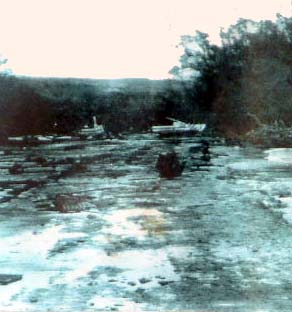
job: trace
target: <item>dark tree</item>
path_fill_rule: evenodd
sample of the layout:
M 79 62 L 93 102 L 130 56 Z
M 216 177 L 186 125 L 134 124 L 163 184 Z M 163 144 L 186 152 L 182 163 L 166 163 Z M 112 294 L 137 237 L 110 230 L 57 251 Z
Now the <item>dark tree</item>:
M 235 25 L 231 25 L 226 31 L 221 30 L 222 45 L 214 45 L 209 42 L 207 34 L 198 32 L 193 36 L 182 36 L 182 42 L 185 52 L 181 59 L 181 66 L 176 68 L 171 72 L 179 79 L 186 79 L 185 73 L 191 73 L 188 79 L 192 81 L 192 105 L 209 116 L 209 120 L 217 130 L 232 136 L 246 132 L 262 124 L 267 124 L 279 121 L 291 126 L 292 108 L 292 91 L 291 86 L 292 82 L 292 18 L 288 18 L 278 15 L 276 22 L 268 21 L 255 22 L 250 20 L 240 19 Z

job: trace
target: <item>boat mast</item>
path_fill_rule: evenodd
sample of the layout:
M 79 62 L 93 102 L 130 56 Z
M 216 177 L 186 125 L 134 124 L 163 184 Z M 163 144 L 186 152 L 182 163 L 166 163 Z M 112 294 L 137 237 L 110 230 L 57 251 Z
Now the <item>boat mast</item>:
M 95 130 L 98 126 L 97 125 L 96 116 L 93 116 L 93 127 Z

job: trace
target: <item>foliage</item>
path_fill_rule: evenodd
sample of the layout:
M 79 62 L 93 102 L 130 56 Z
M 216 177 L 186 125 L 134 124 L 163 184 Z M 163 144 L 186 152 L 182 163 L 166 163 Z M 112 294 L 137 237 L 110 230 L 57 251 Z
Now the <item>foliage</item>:
M 33 90 L 16 78 L 11 76 L 1 76 L 0 79 L 0 132 L 1 136 L 6 135 L 11 135 L 45 133 L 53 126 L 53 120 L 52 111 L 50 107 L 50 104 L 43 99 Z
M 221 30 L 221 45 L 216 45 L 209 42 L 207 34 L 198 32 L 193 36 L 184 36 L 181 43 L 185 51 L 181 59 L 181 66 L 172 71 L 176 78 L 182 78 L 185 71 L 194 73 L 191 79 L 193 86 L 193 105 L 210 117 L 213 124 L 218 130 L 228 135 L 234 136 L 252 129 L 261 124 L 267 124 L 281 120 L 289 126 L 292 122 L 292 91 L 291 87 L 292 81 L 292 19 L 277 15 L 277 21 L 264 21 L 256 22 L 244 19 L 240 19 L 235 25 L 231 25 L 227 31 Z
M 155 81 L 139 79 L 123 80 L 88 80 L 84 79 L 22 78 L 10 76 L 1 76 L 0 81 L 0 136 L 31 134 L 70 133 L 92 123 L 92 116 L 96 116 L 98 123 L 103 124 L 107 132 L 115 134 L 122 132 L 148 130 L 151 125 L 163 122 L 169 114 L 174 117 L 185 116 L 189 106 L 185 100 L 185 91 L 182 83 L 173 81 Z M 172 106 L 172 111 L 168 110 Z M 168 104 L 174 102 L 175 104 Z

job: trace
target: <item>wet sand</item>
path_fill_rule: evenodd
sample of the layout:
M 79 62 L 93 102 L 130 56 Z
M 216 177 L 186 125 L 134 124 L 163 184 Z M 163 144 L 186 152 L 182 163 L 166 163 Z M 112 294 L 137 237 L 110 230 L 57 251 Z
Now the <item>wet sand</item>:
M 152 135 L 132 135 L 120 140 L 105 140 L 67 141 L 56 143 L 48 143 L 33 147 L 0 147 L 0 311 L 189 311 L 264 312 L 291 311 L 292 267 L 292 161 L 292 151 L 288 149 L 261 150 L 254 148 L 228 147 L 210 140 L 211 162 L 201 162 L 199 153 L 190 153 L 189 148 L 198 144 L 198 138 L 160 139 Z M 156 161 L 160 153 L 173 150 L 186 162 L 182 176 L 169 180 L 161 178 L 155 168 Z M 19 172 L 10 171 L 15 164 L 21 164 Z M 59 196 L 63 210 L 57 209 Z

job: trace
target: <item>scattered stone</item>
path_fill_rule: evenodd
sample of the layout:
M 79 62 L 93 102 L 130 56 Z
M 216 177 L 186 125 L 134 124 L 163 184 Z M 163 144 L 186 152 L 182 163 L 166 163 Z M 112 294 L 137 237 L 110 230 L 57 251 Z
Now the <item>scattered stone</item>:
M 159 275 L 156 275 L 158 276 L 154 276 L 158 279 L 163 279 L 164 280 L 166 278 Z
M 55 206 L 54 204 L 55 210 L 56 210 L 62 213 L 77 212 L 84 210 L 84 202 L 85 198 L 82 196 L 78 196 L 71 194 L 58 194 L 55 199 Z
M 209 154 L 209 143 L 208 141 L 203 139 L 203 140 L 200 141 L 200 142 L 202 145 L 202 153 L 205 154 Z
M 176 153 L 174 152 L 170 152 L 172 153 L 160 154 L 156 164 L 156 168 L 159 172 L 161 177 L 167 178 L 168 179 L 172 179 L 176 177 L 181 175 L 184 168 L 185 163 L 180 163 L 180 162 Z
M 68 151 L 81 149 L 85 149 L 85 145 L 83 144 L 75 144 L 77 145 L 72 145 L 66 146 L 64 147 L 64 151 Z
M 195 146 L 190 148 L 191 153 L 192 152 L 201 153 L 201 157 L 200 154 L 195 156 L 191 155 L 192 162 L 192 166 L 195 166 L 197 171 L 202 169 L 200 168 L 203 167 L 210 166 L 211 164 L 209 163 L 211 159 L 211 155 L 209 149 L 209 145 L 210 147 L 209 141 L 202 139 L 200 142 L 200 146 Z M 204 171 L 206 170 L 204 169 L 203 169 Z
M 202 139 L 199 143 L 195 145 L 190 147 L 189 150 L 190 153 L 198 153 L 209 154 L 209 149 L 210 145 L 208 140 Z
M 30 303 L 37 303 L 38 302 L 38 298 L 34 297 L 33 297 L 29 299 Z
M 173 281 L 164 281 L 162 280 L 157 282 L 162 286 L 165 286 L 170 284 L 175 282 Z
M 35 162 L 37 164 L 42 166 L 46 166 L 48 163 L 47 159 L 41 156 L 28 155 L 25 157 L 25 161 L 28 162 Z
M 8 285 L 8 284 L 16 282 L 22 279 L 23 276 L 18 274 L 0 274 L 0 285 Z
M 85 172 L 87 169 L 87 165 L 82 163 L 73 163 L 70 169 L 67 170 L 69 171 L 64 172 L 65 177 L 66 176 L 69 176 L 80 173 Z
M 139 281 L 141 284 L 145 284 L 150 282 L 151 280 L 146 278 L 143 278 L 139 279 Z
M 204 239 L 199 239 L 198 238 L 197 243 L 202 244 L 207 244 L 208 242 L 208 240 Z
M 202 153 L 203 155 L 201 156 L 201 160 L 206 161 L 204 162 L 209 162 L 211 159 L 209 148 L 209 142 L 206 140 L 201 140 L 202 148 Z
M 73 164 L 77 161 L 72 157 L 65 157 L 65 158 L 57 160 L 57 162 L 55 159 L 54 164 L 57 165 L 64 165 L 69 164 Z
M 204 154 L 201 156 L 201 160 L 207 162 L 208 162 L 212 159 L 211 158 L 210 154 Z
M 24 170 L 22 165 L 20 164 L 15 163 L 10 169 L 9 167 L 9 173 L 15 175 L 21 174 L 24 173 Z
M 128 282 L 128 285 L 133 286 L 137 285 L 136 284 L 135 282 Z
M 41 187 L 43 186 L 45 182 L 44 181 L 28 180 L 27 179 L 26 184 L 28 187 L 29 188 L 37 187 Z
M 63 239 L 58 241 L 53 248 L 49 251 L 49 255 L 50 257 L 55 255 L 58 254 L 63 253 L 69 250 L 71 250 L 77 247 L 85 241 L 78 238 L 66 238 L 68 239 Z
M 200 153 L 202 150 L 202 145 L 200 144 L 196 144 L 198 145 L 191 146 L 189 149 L 189 153 L 193 154 L 194 153 Z
M 37 164 L 42 166 L 46 166 L 48 163 L 47 159 L 46 159 L 43 157 L 35 157 L 37 158 L 33 159 Z

